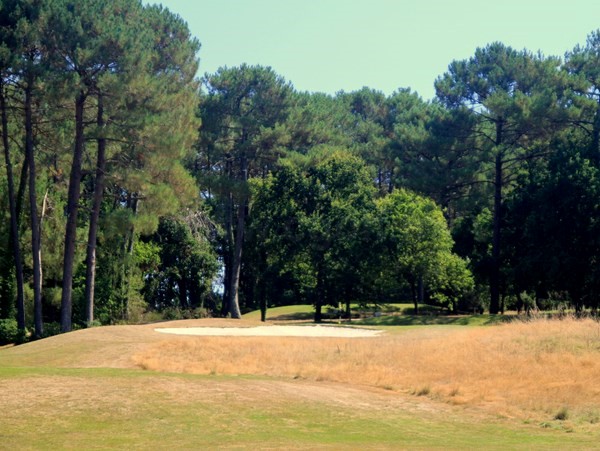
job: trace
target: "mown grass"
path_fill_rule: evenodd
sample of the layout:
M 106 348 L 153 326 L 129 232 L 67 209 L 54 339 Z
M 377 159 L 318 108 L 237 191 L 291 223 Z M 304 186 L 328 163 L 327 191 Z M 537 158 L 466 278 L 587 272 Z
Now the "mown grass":
M 404 314 L 400 315 L 394 315 L 364 318 L 352 320 L 352 324 L 357 325 L 384 326 L 420 326 L 443 325 L 468 326 L 474 326 L 495 325 L 513 320 L 513 316 L 483 314 L 481 315 L 447 315 L 443 314 L 435 315 L 415 315 Z
M 153 332 L 153 326 L 123 326 L 89 329 L 17 347 L 0 349 L 0 449 L 243 449 L 247 448 L 270 449 L 507 449 L 594 449 L 600 441 L 600 390 L 595 388 L 600 368 L 600 327 L 596 322 L 568 320 L 485 327 L 387 327 L 404 333 L 369 339 L 351 339 L 224 337 L 167 337 Z M 212 319 L 171 323 L 168 327 L 214 325 Z M 220 325 L 253 325 L 253 321 L 215 321 Z M 143 371 L 140 366 L 160 371 Z
M 314 317 L 314 307 L 311 305 L 293 305 L 289 306 L 285 306 L 268 309 L 266 317 L 267 321 L 297 321 L 301 320 L 306 321 L 311 321 Z M 261 312 L 258 310 L 244 314 L 243 318 L 247 320 L 260 320 L 261 316 Z
M 360 312 L 361 318 L 353 318 L 350 323 L 354 325 L 387 326 L 407 326 L 440 325 L 475 326 L 492 325 L 510 321 L 514 319 L 515 315 L 450 315 L 438 308 L 426 305 L 419 306 L 421 314 L 415 316 L 413 304 L 387 304 L 365 310 L 361 309 L 357 306 L 353 306 L 353 312 Z M 276 321 L 280 322 L 293 321 L 299 321 L 312 322 L 314 315 L 314 307 L 310 305 L 293 305 L 273 308 L 267 311 L 267 321 Z M 243 319 L 260 321 L 260 311 L 254 311 L 243 315 Z M 337 322 L 336 317 L 329 321 Z M 343 324 L 348 321 L 342 320 Z
M 0 367 L 0 380 L 8 388 L 30 387 L 19 399 L 2 397 L 3 420 L 0 424 L 1 449 L 244 449 L 249 448 L 266 449 L 388 449 L 427 448 L 450 449 L 479 448 L 493 449 L 570 446 L 576 448 L 594 446 L 593 437 L 585 434 L 567 434 L 555 428 L 548 429 L 496 419 L 486 420 L 463 414 L 449 414 L 419 404 L 399 403 L 378 393 L 371 394 L 371 405 L 364 405 L 366 399 L 358 392 L 349 394 L 357 397 L 361 403 L 352 404 L 336 401 L 336 395 L 343 387 L 307 383 L 302 381 L 281 382 L 275 379 L 169 375 L 123 370 L 106 371 L 99 369 L 43 371 L 22 369 L 16 379 L 13 371 Z M 32 402 L 37 391 L 37 402 Z

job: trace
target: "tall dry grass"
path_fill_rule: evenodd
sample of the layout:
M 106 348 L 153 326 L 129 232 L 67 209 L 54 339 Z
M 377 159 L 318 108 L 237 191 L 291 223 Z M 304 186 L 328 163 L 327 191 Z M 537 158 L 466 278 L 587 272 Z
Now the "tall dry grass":
M 138 366 L 150 370 L 204 374 L 243 374 L 312 379 L 380 387 L 429 397 L 454 404 L 484 409 L 503 416 L 537 419 L 568 418 L 600 423 L 600 324 L 592 320 L 565 319 L 518 322 L 485 328 L 453 329 L 423 328 L 401 334 L 365 339 L 227 337 L 193 337 L 167 340 L 134 357 Z

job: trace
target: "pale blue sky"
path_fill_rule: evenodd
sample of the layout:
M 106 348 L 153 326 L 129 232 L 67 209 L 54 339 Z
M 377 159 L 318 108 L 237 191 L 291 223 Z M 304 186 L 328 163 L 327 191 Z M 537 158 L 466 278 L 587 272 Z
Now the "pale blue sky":
M 410 87 L 426 99 L 434 96 L 433 81 L 445 72 L 451 60 L 469 58 L 477 48 L 494 41 L 500 41 L 517 49 L 540 50 L 546 55 L 562 56 L 577 44 L 584 44 L 587 34 L 600 27 L 600 0 L 302 0 L 162 0 L 158 2 L 186 19 L 192 32 L 202 42 L 200 74 L 212 73 L 222 66 L 237 66 L 243 63 L 270 66 L 301 91 L 318 91 L 332 94 L 340 90 L 351 91 L 367 86 L 390 94 L 398 88 Z

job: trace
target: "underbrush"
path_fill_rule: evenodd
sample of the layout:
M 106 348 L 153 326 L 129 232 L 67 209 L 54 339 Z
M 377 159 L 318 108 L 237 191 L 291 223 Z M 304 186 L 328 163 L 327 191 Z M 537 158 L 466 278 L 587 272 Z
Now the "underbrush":
M 209 310 L 202 308 L 189 309 L 171 308 L 167 308 L 160 311 L 150 310 L 142 315 L 139 321 L 140 324 L 144 324 L 165 321 L 207 318 L 211 316 L 211 312 Z
M 15 343 L 19 340 L 20 333 L 17 325 L 17 321 L 13 319 L 0 319 L 0 345 Z

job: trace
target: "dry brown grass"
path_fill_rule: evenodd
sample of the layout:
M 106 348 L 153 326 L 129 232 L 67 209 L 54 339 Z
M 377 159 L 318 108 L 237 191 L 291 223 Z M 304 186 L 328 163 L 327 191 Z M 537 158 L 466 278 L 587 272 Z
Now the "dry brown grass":
M 528 323 L 513 323 L 494 327 L 461 329 L 421 328 L 401 334 L 365 339 L 311 338 L 211 337 L 175 338 L 153 344 L 134 356 L 135 363 L 141 368 L 158 371 L 203 374 L 246 374 L 328 381 L 379 387 L 431 398 L 467 408 L 481 409 L 494 414 L 525 419 L 545 420 L 566 414 L 570 421 L 600 422 L 600 324 L 593 320 L 540 320 Z

